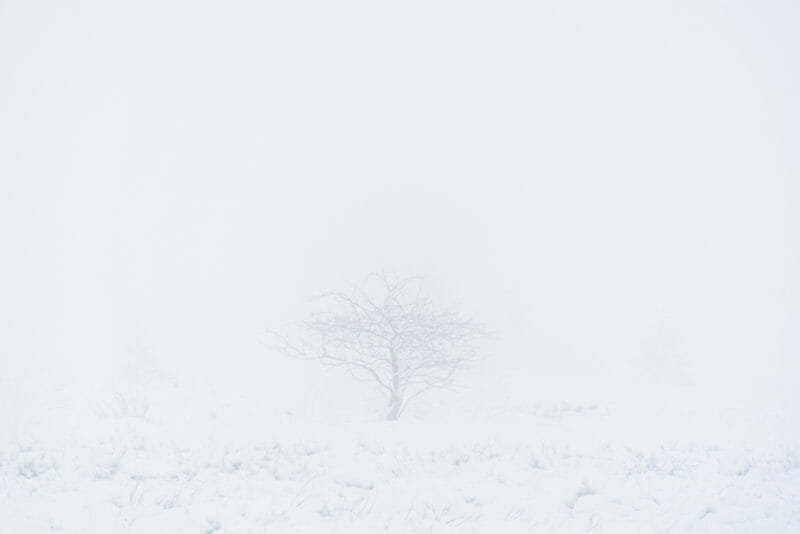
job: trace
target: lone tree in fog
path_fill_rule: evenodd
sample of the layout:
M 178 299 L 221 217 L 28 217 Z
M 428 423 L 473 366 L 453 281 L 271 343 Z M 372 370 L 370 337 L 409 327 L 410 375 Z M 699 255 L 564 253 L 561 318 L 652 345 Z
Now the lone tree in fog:
M 285 335 L 273 334 L 279 341 L 278 348 L 283 354 L 297 358 L 318 360 L 324 365 L 342 367 L 357 379 L 374 382 L 384 393 L 388 401 L 388 420 L 397 420 L 411 401 L 429 390 L 448 387 L 457 372 L 477 359 L 476 342 L 488 333 L 484 327 L 463 317 L 455 311 L 436 307 L 422 292 L 422 279 L 418 277 L 402 277 L 381 272 L 371 274 L 362 285 L 351 285 L 348 291 L 324 293 L 314 298 L 321 304 L 321 310 L 311 315 L 310 319 L 297 323 L 300 332 L 299 343 L 294 343 Z

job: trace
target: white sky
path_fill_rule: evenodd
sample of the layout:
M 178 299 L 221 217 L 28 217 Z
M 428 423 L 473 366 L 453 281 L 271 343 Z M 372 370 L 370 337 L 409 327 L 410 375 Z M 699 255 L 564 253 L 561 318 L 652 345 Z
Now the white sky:
M 500 334 L 495 351 L 498 364 L 619 372 L 652 347 L 667 345 L 700 379 L 754 379 L 790 385 L 800 349 L 800 190 L 800 5 L 797 1 L 611 2 L 57 2 L 0 0 L 0 363 L 32 362 L 53 367 L 113 368 L 141 342 L 165 365 L 272 365 L 257 340 L 265 324 L 302 316 L 308 295 L 382 267 L 427 275 L 437 296 L 494 325 Z

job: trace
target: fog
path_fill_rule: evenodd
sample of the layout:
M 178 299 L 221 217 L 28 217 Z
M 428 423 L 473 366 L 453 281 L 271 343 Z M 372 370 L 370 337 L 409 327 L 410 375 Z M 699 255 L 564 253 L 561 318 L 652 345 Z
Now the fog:
M 8 532 L 173 533 L 307 532 L 388 533 L 571 532 L 800 532 L 800 140 L 800 3 L 796 0 L 608 1 L 376 1 L 0 0 L 0 529 Z
M 485 365 L 533 373 L 548 371 L 625 377 L 653 361 L 674 360 L 680 381 L 735 392 L 756 384 L 767 398 L 790 393 L 798 367 L 800 303 L 800 190 L 800 69 L 798 65 L 800 5 L 795 2 L 519 2 L 491 2 L 1 2 L 0 15 L 0 361 L 7 376 L 24 370 L 101 377 L 145 353 L 171 372 L 270 374 L 284 364 L 259 341 L 265 327 L 304 317 L 310 296 L 381 268 L 424 275 L 434 296 L 493 326 L 497 334 Z

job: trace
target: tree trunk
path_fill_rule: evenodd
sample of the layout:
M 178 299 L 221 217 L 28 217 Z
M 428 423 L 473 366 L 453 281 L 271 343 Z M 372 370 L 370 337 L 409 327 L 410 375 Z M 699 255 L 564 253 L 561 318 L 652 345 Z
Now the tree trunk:
M 389 411 L 387 415 L 387 420 L 393 421 L 399 419 L 400 413 L 402 406 L 402 398 L 397 394 L 393 392 L 389 405 Z
M 392 349 L 391 354 L 392 376 L 392 390 L 389 405 L 389 412 L 387 415 L 387 420 L 396 420 L 399 418 L 402 407 L 402 395 L 399 390 L 400 372 L 395 352 Z

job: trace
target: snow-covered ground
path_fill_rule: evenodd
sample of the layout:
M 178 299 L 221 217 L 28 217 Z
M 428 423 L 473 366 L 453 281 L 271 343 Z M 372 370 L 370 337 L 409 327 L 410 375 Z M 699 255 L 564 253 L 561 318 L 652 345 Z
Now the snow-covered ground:
M 299 389 L 293 379 L 242 377 L 228 381 L 200 377 L 128 379 L 91 386 L 78 378 L 36 377 L 2 381 L 2 436 L 0 440 L 0 533 L 62 533 L 435 532 L 800 532 L 800 449 L 790 408 L 757 408 L 746 402 L 709 402 L 689 387 L 652 391 L 599 383 L 596 379 L 545 374 L 488 372 L 484 368 L 461 393 L 435 395 L 417 405 L 399 423 L 383 421 L 369 389 L 321 372 Z M 291 392 L 281 389 L 281 382 L 294 384 Z
M 378 1 L 0 0 L 0 534 L 533 533 L 800 533 L 800 61 L 800 1 Z M 393 297 L 375 310 L 401 310 L 403 325 L 424 316 L 426 294 L 439 311 L 386 348 L 408 347 L 421 380 L 431 380 L 421 358 L 439 354 L 439 343 L 469 340 L 449 311 L 485 323 L 493 335 L 475 350 L 490 357 L 458 380 L 461 390 L 422 397 L 396 422 L 385 421 L 386 400 L 336 370 L 271 355 L 265 329 L 283 332 L 326 307 L 310 295 L 354 289 L 382 269 L 425 278 L 425 288 L 406 305 Z M 337 320 L 363 354 L 377 354 L 362 339 L 380 322 Z M 340 337 L 312 327 L 327 341 Z

